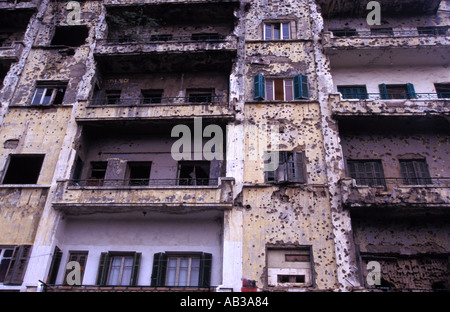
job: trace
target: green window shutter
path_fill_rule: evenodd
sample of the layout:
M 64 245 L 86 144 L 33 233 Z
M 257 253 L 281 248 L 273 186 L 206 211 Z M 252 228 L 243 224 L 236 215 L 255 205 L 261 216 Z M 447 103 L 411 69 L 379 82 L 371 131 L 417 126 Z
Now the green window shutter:
M 294 99 L 309 99 L 309 95 L 308 82 L 307 76 L 303 75 L 297 75 L 293 77 L 294 91 Z
M 102 253 L 101 254 L 100 259 L 97 276 L 97 280 L 96 284 L 99 285 L 106 285 L 107 278 L 109 266 L 110 257 L 109 253 L 105 252 L 104 252 Z
M 141 257 L 141 253 L 136 253 L 134 254 L 133 267 L 131 275 L 130 285 L 133 286 L 137 285 L 139 269 L 140 265 Z
M 199 284 L 199 287 L 210 287 L 211 285 L 210 281 L 211 279 L 212 259 L 212 254 L 208 253 L 202 253 L 200 260 Z
M 154 253 L 153 266 L 151 278 L 151 286 L 155 287 L 158 286 L 164 286 L 165 284 L 166 273 L 167 267 L 167 260 L 168 262 L 167 255 L 164 253 L 156 253 L 155 255 Z
M 22 284 L 23 278 L 28 262 L 31 252 L 31 245 L 21 245 L 14 248 L 13 254 L 7 270 L 3 284 L 8 285 L 18 285 Z
M 380 97 L 382 99 L 389 99 L 389 97 L 386 84 L 385 85 L 384 83 L 379 85 Z
M 306 183 L 307 179 L 306 178 L 306 171 L 305 152 L 295 152 L 294 154 L 295 168 L 295 178 L 296 182 L 302 183 Z
M 415 91 L 414 85 L 412 83 L 408 83 L 406 84 L 407 92 L 407 98 L 410 99 L 416 99 L 417 97 L 417 95 Z
M 265 77 L 261 74 L 259 74 L 254 77 L 254 99 L 260 100 L 265 98 Z

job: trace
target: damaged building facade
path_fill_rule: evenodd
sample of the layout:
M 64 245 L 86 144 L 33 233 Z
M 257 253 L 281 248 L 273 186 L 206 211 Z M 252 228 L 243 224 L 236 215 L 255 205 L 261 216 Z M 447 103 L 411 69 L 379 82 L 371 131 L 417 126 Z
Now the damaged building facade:
M 0 0 L 0 272 L 0 291 L 240 291 L 244 280 L 254 280 L 257 288 L 264 291 L 428 291 L 450 289 L 450 253 L 449 192 L 450 0 L 380 0 L 381 25 L 367 25 L 367 1 L 325 0 L 190 0 L 102 1 Z M 174 157 L 174 150 L 183 152 L 183 158 Z M 212 150 L 217 157 L 211 158 L 204 152 Z M 269 167 L 277 159 L 277 168 Z

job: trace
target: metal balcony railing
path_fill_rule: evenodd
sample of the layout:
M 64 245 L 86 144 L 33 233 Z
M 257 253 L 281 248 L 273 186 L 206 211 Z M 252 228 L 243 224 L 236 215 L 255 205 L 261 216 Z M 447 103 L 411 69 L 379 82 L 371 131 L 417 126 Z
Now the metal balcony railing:
M 430 100 L 442 100 L 450 99 L 450 92 L 426 93 L 419 93 L 411 94 L 406 92 L 404 93 L 350 93 L 342 94 L 342 99 L 348 99 L 371 100 L 390 100 L 397 99 Z
M 213 104 L 224 103 L 225 97 L 223 96 L 201 95 L 192 95 L 194 96 L 180 97 L 160 97 L 156 96 L 152 97 L 134 98 L 106 98 L 96 99 L 90 100 L 89 105 L 94 106 L 106 106 L 110 105 L 125 106 L 139 106 L 159 104 L 162 105 L 170 105 L 191 104 L 202 103 Z
M 443 28 L 416 29 L 408 30 L 377 29 L 366 31 L 356 30 L 352 29 L 334 30 L 330 30 L 335 38 L 344 37 L 402 37 L 433 36 L 445 36 L 449 35 L 448 28 L 443 27 Z
M 390 178 L 353 178 L 356 182 L 356 186 L 367 187 L 380 187 L 384 188 L 401 187 L 411 187 L 416 186 L 421 187 L 450 188 L 450 177 L 423 178 L 413 178 L 409 177 L 395 178 L 388 177 Z
M 160 34 L 147 36 L 139 35 L 122 36 L 117 38 L 113 38 L 99 39 L 99 41 L 109 45 L 124 44 L 128 44 L 132 43 L 139 44 L 159 44 L 167 42 L 191 43 L 194 42 L 220 42 L 225 41 L 227 36 L 218 34 L 205 34 L 201 33 L 203 34 L 182 35 L 175 36 L 171 34 Z
M 85 187 L 122 187 L 135 186 L 139 187 L 154 186 L 217 186 L 219 179 L 215 178 L 180 178 L 176 179 L 87 179 L 83 180 L 75 179 L 68 181 L 68 186 Z

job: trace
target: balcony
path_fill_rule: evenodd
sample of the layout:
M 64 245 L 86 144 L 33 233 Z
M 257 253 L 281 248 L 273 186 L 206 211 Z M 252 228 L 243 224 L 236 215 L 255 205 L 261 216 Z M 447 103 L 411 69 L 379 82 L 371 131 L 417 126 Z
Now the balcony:
M 428 29 L 421 30 L 417 29 L 409 30 L 395 30 L 389 29 L 377 31 L 345 30 L 341 30 L 325 32 L 323 38 L 323 44 L 326 52 L 331 52 L 337 50 L 371 49 L 376 48 L 404 48 L 447 47 L 450 43 L 449 33 L 447 28 L 437 29 L 436 30 Z
M 198 179 L 194 182 L 188 179 L 136 179 L 118 180 L 114 179 L 102 180 L 74 180 L 58 181 L 58 188 L 53 205 L 55 209 L 71 214 L 111 213 L 150 210 L 173 213 L 178 213 L 216 209 L 223 210 L 232 208 L 234 178 L 219 178 L 217 179 Z
M 191 118 L 195 117 L 222 118 L 233 117 L 232 111 L 228 106 L 228 102 L 226 96 L 210 96 L 202 98 L 182 97 L 166 97 L 144 98 L 135 98 L 119 99 L 112 102 L 104 99 L 85 101 L 80 101 L 80 105 L 76 117 L 77 121 L 81 122 L 85 121 L 108 120 L 123 119 L 132 120 L 136 119 L 143 120 L 147 120 L 165 118 Z
M 442 0 L 404 0 L 400 1 L 384 0 L 377 0 L 380 4 L 382 16 L 400 16 L 429 15 L 436 14 Z M 366 16 L 369 12 L 366 8 L 368 1 L 338 0 L 318 0 L 318 3 L 325 18 L 344 17 L 344 18 Z
M 421 115 L 425 116 L 430 115 L 443 115 L 448 116 L 450 113 L 450 99 L 448 94 L 426 93 L 416 93 L 416 98 L 408 99 L 406 95 L 402 96 L 398 94 L 388 94 L 383 96 L 379 93 L 366 93 L 361 95 L 359 99 L 343 99 L 340 94 L 330 94 L 329 99 L 332 110 L 334 116 L 338 116 L 367 115 L 365 116 L 385 115 L 396 116 Z
M 357 185 L 356 180 L 351 178 L 344 178 L 339 181 L 343 207 L 352 209 L 357 208 L 382 207 L 421 207 L 426 208 L 437 207 L 450 208 L 450 178 L 442 178 L 418 179 L 418 181 L 405 180 L 402 178 L 387 178 L 375 180 L 376 179 L 366 179 L 366 185 Z
M 169 287 L 137 286 L 108 286 L 86 285 L 77 286 L 61 285 L 44 285 L 43 292 L 140 292 L 138 293 L 147 292 L 216 292 L 216 287 L 212 286 L 207 288 L 201 287 Z
M 201 51 L 236 51 L 238 46 L 237 43 L 237 37 L 233 35 L 226 36 L 218 34 L 199 33 L 188 36 L 175 36 L 170 34 L 154 35 L 142 37 L 131 36 L 124 38 L 101 39 L 97 41 L 97 45 L 95 49 L 95 54 L 99 56 L 110 55 L 125 54 L 123 55 L 142 54 L 188 52 L 195 53 Z

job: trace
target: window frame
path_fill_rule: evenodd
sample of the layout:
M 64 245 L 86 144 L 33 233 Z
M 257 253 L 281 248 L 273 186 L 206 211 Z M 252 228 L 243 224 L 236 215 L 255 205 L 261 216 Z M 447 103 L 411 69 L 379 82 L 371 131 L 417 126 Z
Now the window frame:
M 200 186 L 209 185 L 211 181 L 211 172 L 212 162 L 210 161 L 197 161 L 193 160 L 195 161 L 178 161 L 177 166 L 177 184 L 179 185 Z M 206 178 L 197 178 L 197 174 L 193 177 L 189 178 L 182 178 L 181 175 L 181 171 L 183 166 L 187 165 L 193 165 L 194 175 L 196 170 L 195 168 L 198 167 L 204 167 L 208 166 L 208 177 Z M 186 180 L 184 179 L 189 179 L 186 184 L 182 183 L 182 180 Z M 205 179 L 207 183 L 203 182 L 202 184 L 201 179 Z
M 79 262 L 80 266 L 80 285 L 75 286 L 79 286 L 83 284 L 83 280 L 86 267 L 87 260 L 89 255 L 89 251 L 79 250 L 69 250 L 69 254 L 67 258 L 66 265 L 66 270 L 65 270 L 63 283 L 64 285 L 68 285 L 67 280 L 68 274 L 72 271 L 68 269 L 67 268 L 67 264 L 73 261 Z M 83 260 L 79 260 L 83 257 L 86 258 Z
M 264 170 L 265 176 L 265 183 L 279 184 L 280 183 L 296 183 L 307 184 L 306 155 L 304 151 L 300 152 L 292 151 L 278 151 L 278 157 L 279 161 L 278 168 L 273 171 Z M 266 155 L 264 162 L 265 167 L 271 160 Z M 273 152 L 267 152 L 269 155 Z
M 22 185 L 35 185 L 39 182 L 39 178 L 41 174 L 42 168 L 43 167 L 46 155 L 44 154 L 22 154 L 18 153 L 20 154 L 10 154 L 8 155 L 8 159 L 5 165 L 1 179 L 1 184 L 4 185 L 9 185 L 13 184 Z M 5 179 L 9 177 L 8 173 L 10 172 L 11 161 L 15 158 L 33 158 L 31 157 L 36 157 L 35 161 L 37 162 L 39 160 L 36 158 L 40 157 L 41 159 L 39 170 L 36 171 L 36 178 L 34 182 L 35 183 L 24 183 L 22 182 L 18 183 L 15 181 L 17 183 L 5 183 Z
M 381 159 L 347 159 L 347 168 L 349 177 L 355 180 L 357 186 L 382 187 L 386 188 L 386 181 L 385 179 L 383 163 Z M 369 177 L 367 176 L 361 177 L 356 176 L 362 172 L 365 176 L 366 175 L 372 174 L 374 177 Z M 381 177 L 376 177 L 377 173 Z M 364 183 L 364 181 L 369 181 L 369 183 Z M 377 168 L 373 165 L 380 166 Z M 358 167 L 354 166 L 358 163 Z M 370 172 L 365 170 L 370 169 Z M 358 170 L 362 168 L 364 170 Z M 371 168 L 366 168 L 369 166 Z
M 149 185 L 150 181 L 151 172 L 152 166 L 152 162 L 150 161 L 128 161 L 127 164 L 126 180 L 128 181 L 128 185 L 131 186 L 140 186 Z M 134 169 L 139 167 L 148 167 L 148 177 L 146 178 L 133 178 L 131 177 L 133 168 Z M 133 183 L 133 180 L 139 180 L 134 182 L 138 182 L 137 184 Z
M 401 177 L 403 185 L 427 185 L 432 184 L 432 182 L 429 171 L 428 165 L 425 159 L 399 159 Z
M 14 250 L 4 277 L 3 285 L 21 285 L 23 281 L 23 278 L 27 269 L 28 262 L 32 251 L 32 245 L 16 245 L 12 247 Z
M 151 278 L 151 286 L 156 287 L 167 287 L 167 276 L 168 258 L 175 256 L 196 256 L 200 258 L 200 262 L 198 284 L 197 286 L 169 286 L 172 287 L 188 287 L 207 288 L 211 286 L 212 268 L 212 254 L 204 252 L 192 252 L 188 251 L 184 252 L 174 252 L 169 251 L 165 252 L 154 253 L 153 264 Z
M 265 21 L 263 24 L 263 40 L 266 41 L 291 40 L 292 38 L 291 21 Z M 275 33 L 274 31 L 277 24 L 279 27 L 279 38 L 275 40 Z M 268 29 L 270 26 L 270 37 L 268 37 Z M 285 26 L 287 29 L 287 34 L 284 32 L 286 31 Z
M 101 252 L 100 256 L 97 274 L 96 285 L 103 286 L 136 286 L 138 281 L 140 264 L 142 254 L 138 252 L 114 251 L 110 251 L 106 252 Z M 114 257 L 123 257 L 122 264 L 124 264 L 125 257 L 133 257 L 133 262 L 131 271 L 130 276 L 130 280 L 128 285 L 110 285 L 110 278 L 112 262 Z M 123 268 L 118 272 L 123 274 Z M 119 279 L 120 282 L 122 282 L 123 275 Z
M 341 94 L 342 95 L 342 99 L 354 99 L 365 100 L 369 98 L 366 85 L 338 85 L 337 88 L 337 92 Z
M 64 104 L 64 99 L 67 87 L 67 82 L 61 82 L 55 81 L 51 82 L 37 81 L 31 100 L 31 105 L 41 106 L 60 105 Z M 55 100 L 57 97 L 58 92 L 62 92 L 61 103 L 55 103 Z M 46 95 L 49 90 L 51 90 L 50 100 L 46 103 L 44 102 L 47 96 Z M 35 103 L 36 98 L 40 90 L 42 90 L 39 101 Z

